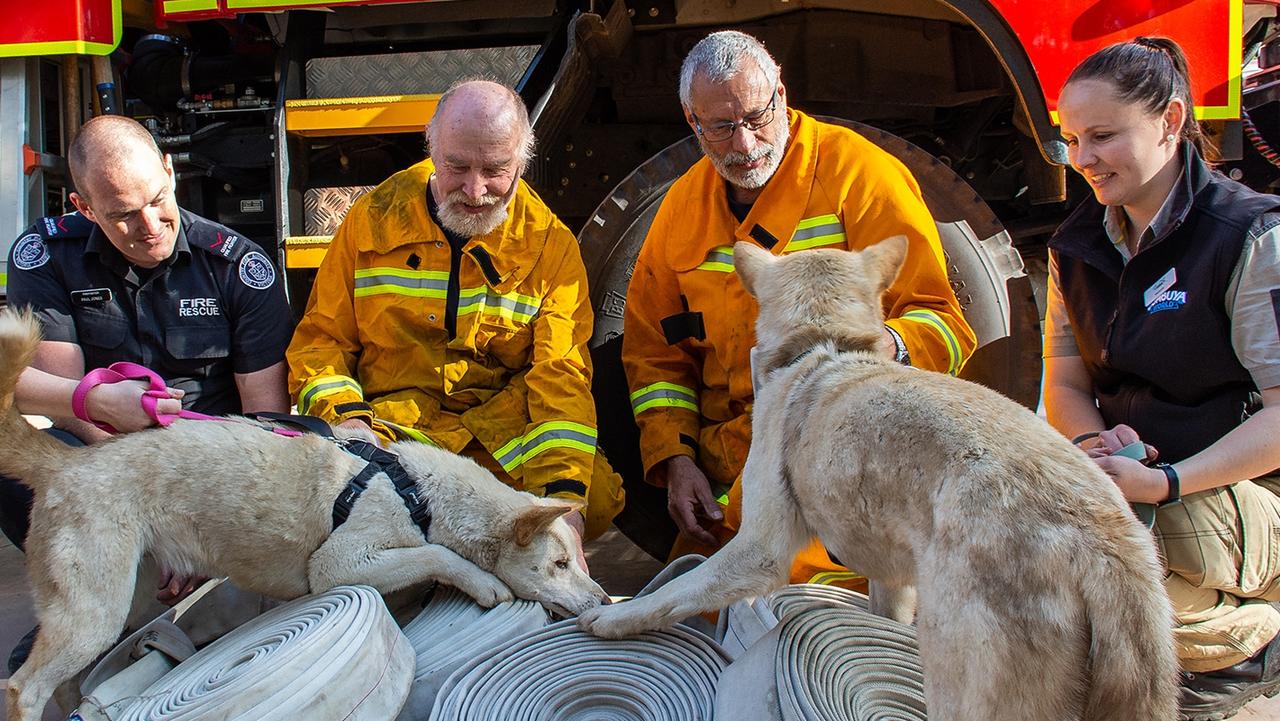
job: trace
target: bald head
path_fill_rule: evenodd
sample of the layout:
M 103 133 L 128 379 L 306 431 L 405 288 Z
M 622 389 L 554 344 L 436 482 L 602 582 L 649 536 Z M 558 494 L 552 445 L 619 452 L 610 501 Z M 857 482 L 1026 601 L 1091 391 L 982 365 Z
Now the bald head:
M 127 174 L 135 172 L 140 165 L 150 166 L 162 160 L 163 156 L 149 132 L 135 120 L 117 115 L 102 115 L 94 118 L 85 123 L 75 137 L 68 151 L 68 165 L 76 190 L 84 197 L 90 197 L 89 187 L 93 179 L 105 177 L 113 178 L 123 173 Z
M 522 99 L 513 89 L 495 82 L 484 80 L 469 80 L 454 84 L 439 99 L 435 113 L 427 129 L 428 152 L 437 145 L 443 131 L 467 128 L 478 129 L 495 136 L 518 138 L 521 169 L 527 165 L 533 154 L 535 141 L 527 110 Z

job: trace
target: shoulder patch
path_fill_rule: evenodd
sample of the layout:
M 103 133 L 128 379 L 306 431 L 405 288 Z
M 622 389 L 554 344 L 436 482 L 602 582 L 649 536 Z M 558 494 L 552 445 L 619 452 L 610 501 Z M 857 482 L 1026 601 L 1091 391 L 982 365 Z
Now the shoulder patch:
M 275 280 L 275 270 L 269 259 L 261 253 L 255 250 L 247 253 L 241 258 L 238 269 L 240 278 L 243 283 L 251 288 L 258 290 L 264 290 L 272 286 Z
M 12 253 L 13 265 L 20 270 L 31 270 L 44 265 L 49 261 L 50 255 L 42 237 L 35 232 L 24 236 L 15 243 Z
M 37 222 L 33 230 L 45 238 L 62 237 L 88 237 L 94 228 L 94 224 L 78 212 L 74 212 L 58 216 L 46 217 Z

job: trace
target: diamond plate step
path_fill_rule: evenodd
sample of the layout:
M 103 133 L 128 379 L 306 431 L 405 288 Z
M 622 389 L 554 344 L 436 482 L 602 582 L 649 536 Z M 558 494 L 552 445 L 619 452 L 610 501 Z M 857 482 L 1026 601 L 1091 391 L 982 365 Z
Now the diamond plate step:
M 390 95 L 443 93 L 454 82 L 467 78 L 482 77 L 513 85 L 521 78 L 539 49 L 537 45 L 356 56 L 315 58 L 306 62 L 307 98 L 345 98 Z
M 334 234 L 351 206 L 357 199 L 376 186 L 350 186 L 344 187 L 310 188 L 304 191 L 304 235 L 309 236 L 330 236 Z

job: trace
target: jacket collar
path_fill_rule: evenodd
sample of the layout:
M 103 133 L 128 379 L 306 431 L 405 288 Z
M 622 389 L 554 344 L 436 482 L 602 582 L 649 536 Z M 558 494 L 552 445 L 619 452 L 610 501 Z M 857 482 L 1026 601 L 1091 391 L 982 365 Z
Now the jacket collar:
M 430 217 L 426 197 L 429 179 L 435 171 L 431 159 L 427 159 L 390 177 L 369 194 L 369 239 L 355 239 L 361 249 L 386 254 L 400 247 L 425 242 L 447 242 L 443 231 Z M 537 262 L 545 245 L 548 227 L 554 221 L 549 210 L 541 207 L 541 201 L 522 178 L 508 208 L 508 218 L 489 234 L 468 239 L 463 250 L 470 257 L 487 256 L 492 271 L 484 274 L 496 289 L 507 290 L 527 277 Z M 496 273 L 499 283 L 492 283 L 491 273 Z
M 782 161 L 743 221 L 739 223 L 729 210 L 726 182 L 706 157 L 701 158 L 690 171 L 690 184 L 681 200 L 691 213 L 716 213 L 720 223 L 734 228 L 733 240 L 753 240 L 762 246 L 767 245 L 762 239 L 773 239 L 772 253 L 780 255 L 806 210 L 817 166 L 817 121 L 796 109 L 788 109 L 789 137 Z M 731 243 L 729 239 L 718 237 L 704 237 L 697 243 L 687 245 L 668 243 L 668 263 L 677 271 L 689 270 L 701 263 L 712 248 Z

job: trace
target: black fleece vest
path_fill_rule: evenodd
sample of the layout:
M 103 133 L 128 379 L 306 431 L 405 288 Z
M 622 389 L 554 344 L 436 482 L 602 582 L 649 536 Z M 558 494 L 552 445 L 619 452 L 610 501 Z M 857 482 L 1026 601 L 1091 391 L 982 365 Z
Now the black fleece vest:
M 1061 287 L 1073 332 L 1107 428 L 1123 423 L 1133 427 L 1142 439 L 1158 449 L 1161 461 L 1174 463 L 1207 448 L 1261 407 L 1259 391 L 1234 352 L 1224 298 L 1232 274 L 1241 256 L 1250 226 L 1261 214 L 1280 207 L 1280 197 L 1259 194 L 1209 169 L 1188 147 L 1183 153 L 1184 169 L 1168 224 L 1125 265 L 1107 236 L 1103 224 L 1105 208 L 1093 198 L 1087 199 L 1060 227 L 1048 246 L 1058 254 Z

